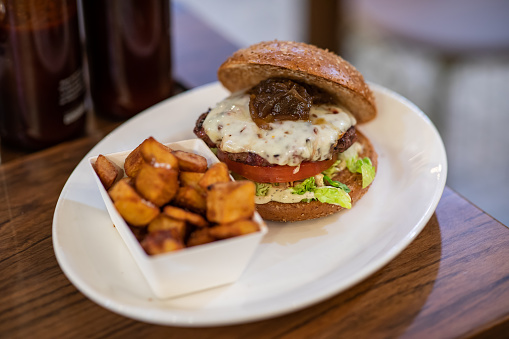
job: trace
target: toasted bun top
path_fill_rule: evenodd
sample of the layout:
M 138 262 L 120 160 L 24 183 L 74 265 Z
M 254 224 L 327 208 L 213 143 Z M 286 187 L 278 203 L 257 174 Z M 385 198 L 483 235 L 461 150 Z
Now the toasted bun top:
M 240 50 L 236 52 L 221 65 L 218 71 L 218 79 L 230 92 L 248 89 L 256 85 L 263 80 L 274 77 L 281 77 L 304 82 L 318 87 L 330 93 L 338 102 L 349 110 L 356 118 L 358 123 L 366 122 L 376 117 L 376 109 L 373 94 L 365 82 L 363 76 L 349 63 L 334 53 L 302 42 L 277 41 L 262 42 Z

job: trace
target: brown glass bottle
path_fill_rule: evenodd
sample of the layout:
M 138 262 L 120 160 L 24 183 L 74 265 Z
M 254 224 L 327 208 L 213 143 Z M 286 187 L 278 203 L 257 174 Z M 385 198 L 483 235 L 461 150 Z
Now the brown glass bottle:
M 30 149 L 38 149 L 52 145 L 72 137 L 83 131 L 85 123 L 84 88 L 82 73 L 82 49 L 80 43 L 76 0 L 0 0 L 0 130 L 2 141 L 11 144 Z
M 90 80 L 90 90 L 95 112 L 101 115 L 119 119 L 128 118 L 170 96 L 172 91 L 171 67 L 170 30 L 170 0 L 87 0 L 82 2 Z

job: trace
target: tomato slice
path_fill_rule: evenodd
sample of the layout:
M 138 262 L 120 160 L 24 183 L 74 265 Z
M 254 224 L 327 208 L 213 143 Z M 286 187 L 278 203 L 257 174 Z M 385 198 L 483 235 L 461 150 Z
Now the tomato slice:
M 230 160 L 225 153 L 218 149 L 217 155 L 219 159 L 226 164 L 230 170 L 248 179 L 262 183 L 278 183 L 295 181 L 305 179 L 315 175 L 327 169 L 334 164 L 336 157 L 332 159 L 328 160 L 312 162 L 302 162 L 299 169 L 295 174 L 298 166 L 277 165 L 267 166 L 254 166 L 241 163 Z

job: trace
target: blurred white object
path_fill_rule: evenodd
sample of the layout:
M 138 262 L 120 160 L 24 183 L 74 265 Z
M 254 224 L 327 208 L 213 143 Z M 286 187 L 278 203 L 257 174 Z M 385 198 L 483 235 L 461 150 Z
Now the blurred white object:
M 509 1 L 503 0 L 488 0 L 484 1 L 476 0 L 415 0 L 411 1 L 399 0 L 358 0 L 352 2 L 352 6 L 364 16 L 372 20 L 372 24 L 386 30 L 390 33 L 419 43 L 428 45 L 443 52 L 458 53 L 469 53 L 501 51 L 509 51 Z

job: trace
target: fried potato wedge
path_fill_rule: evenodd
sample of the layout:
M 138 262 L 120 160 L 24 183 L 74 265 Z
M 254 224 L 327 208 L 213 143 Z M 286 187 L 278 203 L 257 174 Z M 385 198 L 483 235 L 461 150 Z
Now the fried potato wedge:
M 128 224 L 135 226 L 145 226 L 153 220 L 160 212 L 156 206 L 152 205 L 141 199 L 139 200 L 133 200 L 121 199 L 114 202 L 115 207 Z
M 204 176 L 204 173 L 192 172 L 182 171 L 179 173 L 179 177 L 180 185 L 183 186 L 189 186 L 194 188 L 200 192 L 200 193 L 205 194 L 205 192 L 201 186 L 199 184 L 200 179 Z
M 163 213 L 169 217 L 178 220 L 189 222 L 189 223 L 198 227 L 206 227 L 210 224 L 201 215 L 184 210 L 184 209 L 168 205 L 163 208 Z
M 200 245 L 208 243 L 214 242 L 216 239 L 209 234 L 209 228 L 198 228 L 190 234 L 186 245 L 189 247 Z
M 174 230 L 160 230 L 148 234 L 145 238 L 141 243 L 142 246 L 149 255 L 153 255 L 165 253 L 175 251 L 184 248 L 184 244 L 179 240 L 175 238 L 177 236 Z
M 175 197 L 172 202 L 176 205 L 190 210 L 201 214 L 205 213 L 207 205 L 205 197 L 192 187 L 188 186 L 184 186 L 179 188 Z
M 110 197 L 114 202 L 122 198 L 133 199 L 141 198 L 140 197 L 134 188 L 132 182 L 133 181 L 127 177 L 120 180 L 109 189 L 108 193 Z
M 259 230 L 257 223 L 251 220 L 241 220 L 228 224 L 222 224 L 209 228 L 209 234 L 213 237 L 217 239 L 224 239 L 238 236 L 256 232 Z
M 126 157 L 123 170 L 101 154 L 93 165 L 97 174 L 112 200 L 115 207 L 133 232 L 147 254 L 152 255 L 180 250 L 186 247 L 195 246 L 259 231 L 259 225 L 251 219 L 255 210 L 254 198 L 255 194 L 255 184 L 250 181 L 232 181 L 227 165 L 221 162 L 212 165 L 208 168 L 207 158 L 185 151 L 173 150 L 149 136 Z M 127 177 L 121 178 L 124 171 Z
M 211 185 L 216 183 L 229 182 L 230 178 L 228 168 L 226 164 L 222 162 L 220 162 L 213 165 L 207 170 L 203 176 L 199 181 L 198 185 L 204 189 L 204 190 Z
M 173 168 L 161 167 L 155 167 L 146 163 L 141 166 L 135 180 L 135 188 L 143 197 L 157 206 L 162 206 L 170 201 L 176 194 L 179 188 L 178 175 L 178 171 Z
M 203 173 L 207 171 L 208 167 L 207 161 L 205 157 L 193 153 L 177 150 L 172 152 L 175 157 L 177 157 L 180 170 L 183 171 L 194 172 L 198 172 Z
M 168 147 L 159 142 L 152 137 L 145 139 L 140 146 L 140 152 L 143 159 L 149 164 L 154 165 L 157 167 L 166 167 L 163 164 L 167 167 L 172 168 L 178 170 L 178 159 L 172 154 L 172 150 Z
M 186 222 L 183 220 L 179 220 L 169 217 L 161 212 L 155 219 L 151 221 L 147 228 L 148 232 L 151 233 L 162 230 L 169 230 L 173 229 L 177 230 L 179 237 L 177 238 L 183 241 L 186 233 Z
M 122 169 L 118 166 L 105 157 L 104 155 L 100 154 L 97 158 L 95 163 L 94 163 L 93 167 L 105 189 L 107 190 L 112 187 L 113 184 L 122 177 L 124 173 Z
M 134 178 L 137 174 L 140 169 L 142 164 L 145 162 L 142 156 L 141 155 L 140 148 L 141 150 L 141 145 L 139 146 L 129 153 L 125 160 L 124 164 L 124 168 L 125 174 L 129 177 Z
M 255 184 L 250 181 L 239 181 L 235 182 L 222 182 L 211 185 L 207 190 L 206 206 L 207 208 L 207 220 L 221 224 L 228 224 L 243 219 L 248 219 L 253 215 L 255 208 L 254 198 L 255 194 Z
M 151 222 L 160 212 L 160 209 L 156 206 L 145 200 L 141 197 L 131 185 L 129 179 L 126 178 L 119 181 L 109 190 L 109 194 L 113 201 L 115 207 L 119 213 L 125 220 L 129 224 L 133 226 L 145 226 Z

